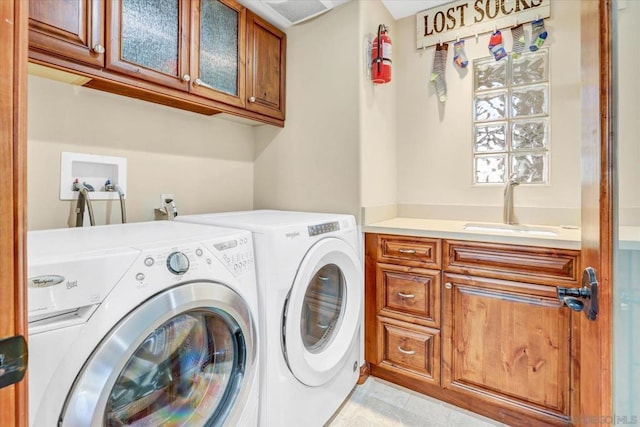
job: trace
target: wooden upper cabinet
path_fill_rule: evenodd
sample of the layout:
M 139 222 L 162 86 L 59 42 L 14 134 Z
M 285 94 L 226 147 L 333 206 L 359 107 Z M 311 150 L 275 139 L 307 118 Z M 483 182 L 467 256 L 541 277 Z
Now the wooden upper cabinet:
M 63 58 L 98 67 L 104 66 L 105 58 L 104 22 L 105 6 L 104 0 L 29 0 L 29 48 L 30 52 L 38 51 L 52 53 Z
M 121 0 L 108 2 L 106 18 L 107 27 L 106 68 L 130 76 L 145 80 L 165 86 L 183 90 L 189 90 L 189 14 L 190 1 L 178 0 L 153 1 L 149 0 Z
M 286 35 L 282 32 L 253 13 L 248 12 L 247 19 L 247 100 L 246 109 L 280 119 L 284 119 L 285 113 L 285 77 Z
M 29 0 L 29 57 L 32 62 L 82 75 L 87 78 L 86 86 L 209 115 L 224 112 L 280 126 L 284 126 L 285 110 L 285 71 L 286 37 L 284 33 L 255 15 L 235 0 Z
M 245 107 L 245 85 L 246 9 L 238 3 L 232 0 L 196 0 L 192 2 L 191 37 L 191 77 L 192 81 L 191 92 L 198 95 L 240 107 Z

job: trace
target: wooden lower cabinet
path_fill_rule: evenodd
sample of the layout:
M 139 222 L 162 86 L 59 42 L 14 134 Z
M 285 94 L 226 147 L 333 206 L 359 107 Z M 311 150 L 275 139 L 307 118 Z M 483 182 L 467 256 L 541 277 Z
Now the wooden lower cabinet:
M 511 425 L 571 425 L 572 392 L 577 380 L 577 370 L 573 363 L 576 345 L 572 340 L 574 313 L 561 305 L 556 296 L 557 286 L 578 287 L 579 251 L 377 234 L 365 234 L 365 281 L 366 291 L 365 314 L 365 356 L 373 375 Z
M 570 310 L 561 306 L 555 294 L 555 287 L 527 284 L 475 277 L 444 274 L 444 282 L 442 336 L 443 340 L 442 365 L 443 387 L 489 402 L 556 417 L 560 421 L 569 417 L 570 401 L 570 367 L 571 349 Z

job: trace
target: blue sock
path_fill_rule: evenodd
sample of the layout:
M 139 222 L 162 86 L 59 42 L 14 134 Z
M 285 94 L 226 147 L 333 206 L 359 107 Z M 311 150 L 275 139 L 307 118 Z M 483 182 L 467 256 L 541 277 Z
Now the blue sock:
M 532 36 L 531 38 L 532 42 L 529 48 L 531 52 L 532 51 L 537 51 L 544 43 L 548 35 L 548 34 L 544 26 L 544 18 L 539 19 L 532 22 Z

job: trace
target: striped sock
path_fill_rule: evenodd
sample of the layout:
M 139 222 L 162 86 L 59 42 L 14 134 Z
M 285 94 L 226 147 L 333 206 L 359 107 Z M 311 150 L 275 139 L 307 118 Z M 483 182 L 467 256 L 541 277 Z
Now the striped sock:
M 446 93 L 446 83 L 445 78 L 446 62 L 448 51 L 448 44 L 444 43 L 445 44 L 437 44 L 434 55 L 433 66 L 430 81 L 434 83 L 438 97 L 440 102 L 445 102 L 447 98 Z
M 513 40 L 513 45 L 512 58 L 518 58 L 521 54 L 525 47 L 525 37 L 524 28 L 522 24 L 516 26 L 511 28 L 511 32 Z

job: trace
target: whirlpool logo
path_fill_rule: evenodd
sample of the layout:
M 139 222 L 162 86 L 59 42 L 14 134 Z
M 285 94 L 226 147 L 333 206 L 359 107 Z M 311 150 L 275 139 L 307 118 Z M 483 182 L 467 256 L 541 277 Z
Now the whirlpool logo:
M 285 234 L 286 237 L 292 239 L 296 238 L 300 236 L 300 233 L 298 232 L 290 232 Z
M 59 284 L 65 281 L 65 277 L 58 275 L 43 275 L 34 277 L 28 279 L 28 286 L 34 288 L 42 288 L 54 286 Z

